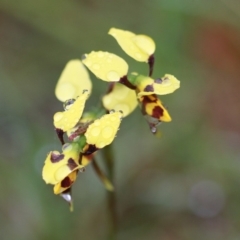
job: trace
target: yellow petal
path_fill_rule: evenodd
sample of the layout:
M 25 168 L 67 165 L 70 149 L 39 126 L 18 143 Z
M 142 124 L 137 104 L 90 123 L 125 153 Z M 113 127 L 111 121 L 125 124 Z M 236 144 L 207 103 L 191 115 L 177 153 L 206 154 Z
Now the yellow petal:
M 78 96 L 80 96 L 85 89 L 89 91 L 89 95 L 90 93 L 92 88 L 92 84 L 88 73 L 86 69 L 80 60 L 76 59 L 77 60 L 72 60 L 67 63 L 59 79 L 55 89 L 55 94 L 58 99 L 63 102 L 69 99 L 75 98 Z
M 63 130 L 65 132 L 69 130 L 75 126 L 77 124 L 81 117 L 85 106 L 85 102 L 89 95 L 87 91 L 85 91 L 81 96 L 77 98 L 75 102 L 71 105 L 70 109 L 63 112 L 56 112 L 53 118 L 54 122 L 54 126 L 59 129 Z
M 137 61 L 144 62 L 148 62 L 149 57 L 154 53 L 155 49 L 155 44 L 153 40 L 148 36 L 144 35 L 137 35 L 131 32 L 118 29 L 114 28 L 109 29 L 109 34 L 113 36 L 117 41 L 120 46 L 126 53 Z
M 165 76 L 160 79 L 157 79 L 155 80 L 153 85 L 154 91 L 155 94 L 162 95 L 168 94 L 173 92 L 180 87 L 180 81 L 174 77 L 175 76 L 169 74 L 165 74 Z
M 55 185 L 54 188 L 54 194 L 59 194 L 70 188 L 72 185 L 76 180 L 78 171 L 74 171 L 72 172 L 60 182 Z
M 45 161 L 45 165 L 44 165 L 42 173 L 43 179 L 47 184 L 56 184 L 60 182 L 61 181 L 72 172 L 80 168 L 83 168 L 83 166 L 79 164 L 79 154 L 80 150 L 78 144 L 76 143 L 70 143 L 72 144 L 67 144 L 63 145 L 63 153 L 59 153 L 58 151 L 53 151 L 49 153 Z
M 122 113 L 120 112 L 110 112 L 109 114 L 105 114 L 101 119 L 96 120 L 90 125 L 85 134 L 87 143 L 93 145 L 94 145 L 98 148 L 102 148 L 111 143 L 114 139 L 119 128 L 121 121 L 122 117 Z
M 163 78 L 154 80 L 150 77 L 134 73 L 132 73 L 128 76 L 132 84 L 136 86 L 137 94 L 138 98 L 149 95 L 155 94 L 159 95 L 163 95 L 168 94 L 173 92 L 180 87 L 180 81 L 176 79 L 173 75 L 166 74 Z
M 99 51 L 97 52 L 92 51 L 90 54 L 85 54 L 84 57 L 85 57 L 82 61 L 88 68 L 90 71 L 96 75 L 96 77 L 104 81 L 111 82 L 116 82 L 120 80 L 120 78 L 126 75 L 128 71 L 128 66 L 126 62 L 121 58 L 114 54 L 106 52 Z
M 135 91 L 130 89 L 123 85 L 118 83 L 116 83 L 112 91 L 104 96 L 102 100 L 103 102 L 103 106 L 108 110 L 122 111 L 123 113 L 123 117 L 125 117 L 131 113 L 136 107 L 138 103 L 137 102 L 136 95 Z

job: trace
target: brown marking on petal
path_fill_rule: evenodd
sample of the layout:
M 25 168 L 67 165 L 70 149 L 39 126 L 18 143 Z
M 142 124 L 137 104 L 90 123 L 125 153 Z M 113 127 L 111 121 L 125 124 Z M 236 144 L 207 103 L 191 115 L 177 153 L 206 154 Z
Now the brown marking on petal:
M 155 106 L 152 111 L 152 117 L 159 119 L 160 119 L 161 115 L 162 117 L 163 115 L 164 110 L 159 106 Z
M 68 161 L 67 165 L 70 169 L 71 170 L 75 169 L 77 166 L 78 166 L 72 158 L 69 158 Z
M 143 96 L 143 100 L 142 101 L 145 105 L 151 103 L 155 102 L 155 104 L 158 100 L 157 95 L 153 94 L 151 95 Z
M 143 115 L 146 115 L 147 114 L 146 111 L 147 104 L 153 103 L 153 102 L 157 103 L 158 100 L 157 95 L 153 94 L 151 95 L 143 96 L 140 100 L 142 104 L 141 109 Z
M 160 78 L 156 79 L 153 81 L 157 84 L 160 84 L 164 81 Z
M 71 186 L 73 182 L 71 180 L 68 176 L 64 178 L 61 182 L 61 187 L 66 188 Z
M 154 90 L 153 86 L 151 85 L 147 85 L 144 89 L 143 91 L 146 92 L 153 92 Z
M 51 155 L 50 159 L 52 163 L 56 163 L 62 160 L 62 158 L 63 160 L 65 155 L 63 154 L 59 154 L 51 153 Z
M 89 125 L 93 123 L 95 121 L 91 120 L 93 121 L 89 121 L 85 123 L 80 123 L 80 124 L 76 131 L 72 133 L 71 134 L 69 137 L 70 140 L 74 140 L 74 138 L 75 138 L 84 133 L 85 133 L 89 126 Z
M 90 155 L 99 149 L 94 145 L 90 144 L 89 143 L 88 147 L 83 154 L 84 155 Z

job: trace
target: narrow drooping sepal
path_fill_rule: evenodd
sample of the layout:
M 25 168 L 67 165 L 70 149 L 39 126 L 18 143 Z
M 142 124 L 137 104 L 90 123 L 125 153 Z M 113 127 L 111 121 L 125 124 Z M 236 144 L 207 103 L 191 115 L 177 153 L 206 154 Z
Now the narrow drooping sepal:
M 114 37 L 117 41 L 120 46 L 123 50 L 124 52 L 137 61 L 142 62 L 148 62 L 150 56 L 154 53 L 155 49 L 155 44 L 153 40 L 153 39 L 148 36 L 144 35 L 137 35 L 129 31 L 125 31 L 120 29 L 112 28 L 111 28 L 108 33 Z
M 123 115 L 123 117 L 125 117 L 131 113 L 136 107 L 138 103 L 137 102 L 136 95 L 135 91 L 130 89 L 123 85 L 118 83 L 116 83 L 113 87 L 111 91 L 102 98 L 103 106 L 109 111 L 112 109 L 116 111 L 122 111 Z
M 93 163 L 93 167 L 96 173 L 103 184 L 108 191 L 114 191 L 114 188 L 112 183 L 111 182 L 103 172 L 100 168 L 94 158 L 92 162 Z
M 104 116 L 99 119 L 95 120 L 88 128 L 85 134 L 86 140 L 89 145 L 93 145 L 94 146 L 98 149 L 100 149 L 106 146 L 107 145 L 111 144 L 115 137 L 120 125 L 122 117 L 123 117 L 122 113 L 119 111 L 117 112 L 110 112 L 109 114 L 105 114 Z
M 55 113 L 54 118 L 53 116 L 54 124 L 55 128 L 63 130 L 65 132 L 73 128 L 77 124 L 81 117 L 85 106 L 86 99 L 87 99 L 89 95 L 88 91 L 84 91 L 81 96 L 79 96 L 73 104 L 66 111 L 60 112 Z
M 76 59 L 74 60 L 70 60 L 66 65 L 59 79 L 55 89 L 55 94 L 58 99 L 59 100 L 63 102 L 69 99 L 74 99 L 81 95 L 84 89 L 88 89 L 90 95 L 92 87 L 92 84 L 89 75 L 85 67 L 80 60 Z
M 128 65 L 125 60 L 114 54 L 108 52 L 98 51 L 99 52 L 92 51 L 91 53 L 87 54 L 84 55 L 82 61 L 91 72 L 96 75 L 96 77 L 104 81 L 111 82 L 118 82 L 123 76 L 127 75 L 128 69 Z

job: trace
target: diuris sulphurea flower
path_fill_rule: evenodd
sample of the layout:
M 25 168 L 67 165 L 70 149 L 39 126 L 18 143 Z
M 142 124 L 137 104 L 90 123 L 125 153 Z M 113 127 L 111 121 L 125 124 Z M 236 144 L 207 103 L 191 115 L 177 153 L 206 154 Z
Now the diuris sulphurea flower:
M 54 114 L 53 119 L 53 124 L 55 128 L 62 145 L 62 151 L 52 151 L 47 155 L 43 169 L 42 174 L 44 181 L 48 184 L 52 184 L 54 193 L 63 197 L 70 205 L 72 210 L 72 201 L 71 188 L 80 172 L 84 172 L 87 165 L 92 162 L 94 168 L 107 190 L 113 191 L 113 186 L 107 177 L 98 166 L 94 158 L 97 151 L 111 144 L 116 136 L 122 120 L 134 111 L 138 105 L 142 114 L 147 121 L 152 133 L 156 134 L 159 123 L 164 122 L 170 122 L 172 119 L 167 110 L 158 96 L 172 93 L 180 87 L 180 82 L 172 75 L 166 74 L 161 78 L 152 78 L 155 60 L 154 55 L 156 48 L 155 42 L 148 36 L 140 34 L 140 35 L 127 31 L 115 28 L 111 28 L 108 33 L 114 37 L 124 52 L 135 60 L 149 65 L 149 72 L 145 76 L 143 73 L 129 72 L 129 67 L 126 61 L 122 58 L 112 53 L 104 51 L 94 51 L 83 55 L 82 60 L 77 59 L 68 61 L 56 85 L 55 92 L 56 98 L 62 102 L 64 110 Z M 92 110 L 85 111 L 85 104 L 89 97 L 92 91 L 92 85 L 87 68 L 99 79 L 108 83 L 108 89 L 100 101 L 100 105 Z M 64 135 L 67 140 L 65 144 Z
M 124 52 L 137 61 L 141 62 L 145 62 L 149 64 L 149 75 L 143 75 L 135 72 L 129 73 L 128 70 L 128 65 L 125 60 L 112 53 L 100 51 L 94 51 L 84 55 L 82 61 L 89 70 L 98 78 L 111 83 L 111 89 L 103 96 L 102 101 L 104 108 L 109 111 L 112 109 L 122 111 L 124 117 L 128 116 L 139 105 L 142 113 L 147 121 L 152 132 L 155 134 L 157 133 L 157 126 L 162 122 L 170 122 L 171 118 L 167 110 L 160 99 L 158 99 L 157 95 L 164 95 L 172 93 L 180 87 L 180 81 L 172 75 L 166 74 L 161 78 L 152 79 L 152 76 L 154 64 L 154 53 L 156 48 L 153 39 L 145 35 L 137 35 L 129 31 L 119 30 L 121 29 L 111 28 L 108 33 L 115 38 Z M 151 103 L 145 104 L 151 100 Z

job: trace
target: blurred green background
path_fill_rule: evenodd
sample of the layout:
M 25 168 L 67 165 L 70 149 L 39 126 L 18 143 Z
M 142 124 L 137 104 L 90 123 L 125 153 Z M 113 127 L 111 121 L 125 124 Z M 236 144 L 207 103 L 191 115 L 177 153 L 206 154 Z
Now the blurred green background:
M 173 119 L 172 123 L 160 125 L 161 138 L 155 138 L 150 132 L 146 123 L 139 110 L 124 120 L 114 144 L 116 189 L 119 219 L 119 231 L 117 239 L 156 240 L 240 240 L 240 96 L 240 2 L 236 0 L 125 0 L 121 1 L 93 0 L 59 0 L 23 1 L 0 0 L 0 191 L 0 238 L 4 240 L 93 239 L 107 239 L 109 224 L 106 203 L 106 192 L 90 166 L 79 177 L 73 188 L 75 210 L 70 214 L 68 206 L 62 199 L 52 193 L 52 187 L 45 184 L 41 178 L 41 170 L 48 151 L 59 148 L 60 144 L 55 134 L 51 116 L 63 106 L 54 96 L 54 87 L 66 62 L 92 50 L 102 50 L 116 53 L 129 63 L 131 71 L 147 73 L 147 65 L 133 61 L 120 48 L 112 37 L 107 34 L 109 28 L 114 27 L 148 35 L 154 39 L 157 45 L 154 77 L 159 77 L 167 73 L 175 75 L 181 82 L 181 88 L 173 94 L 161 98 L 167 106 Z M 91 75 L 94 85 L 94 91 L 86 107 L 97 104 L 101 95 L 106 90 L 106 84 Z M 100 151 L 97 156 L 100 166 L 102 158 Z

